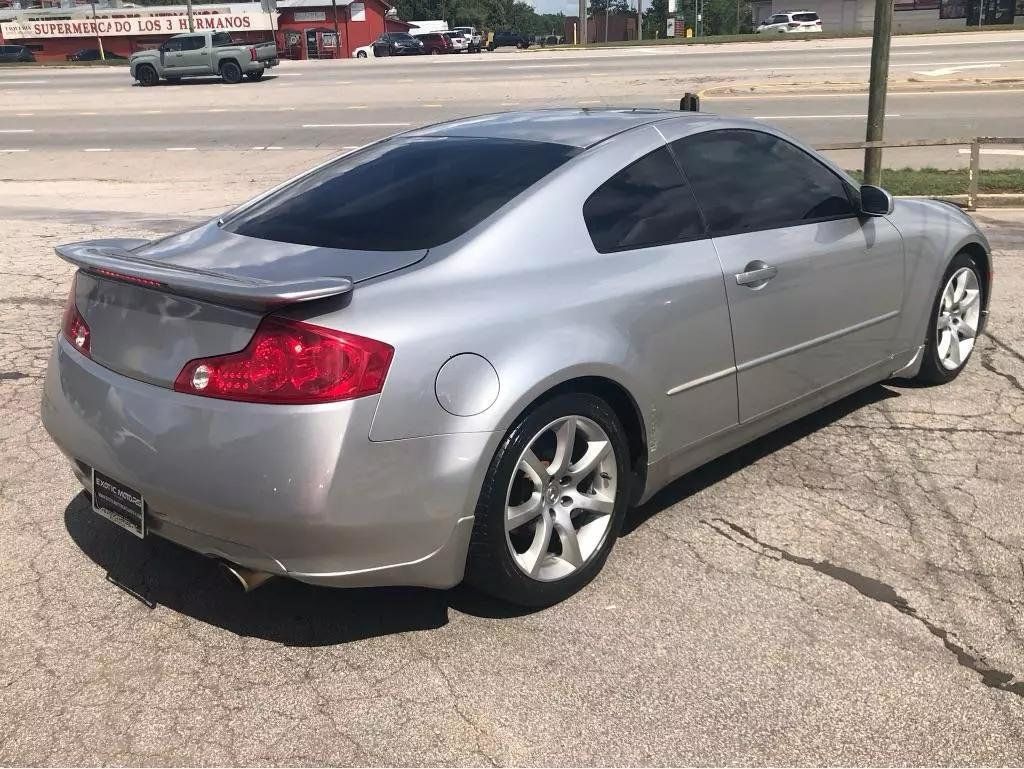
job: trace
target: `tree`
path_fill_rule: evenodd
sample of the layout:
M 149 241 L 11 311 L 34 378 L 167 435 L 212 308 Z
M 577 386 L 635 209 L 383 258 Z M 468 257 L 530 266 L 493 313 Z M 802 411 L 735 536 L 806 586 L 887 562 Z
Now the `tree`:
M 648 39 L 658 37 L 664 37 L 666 33 L 668 14 L 668 0 L 650 0 L 650 7 L 644 11 L 643 18 L 643 23 L 644 37 Z

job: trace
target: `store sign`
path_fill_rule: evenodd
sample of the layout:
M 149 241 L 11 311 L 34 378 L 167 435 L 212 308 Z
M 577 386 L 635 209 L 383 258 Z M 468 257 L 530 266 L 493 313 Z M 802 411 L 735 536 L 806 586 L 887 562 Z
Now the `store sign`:
M 326 21 L 326 11 L 296 11 L 294 14 L 294 20 L 297 22 L 319 22 Z
M 190 32 L 187 13 L 183 12 L 179 14 L 122 18 L 98 17 L 94 19 L 78 19 L 55 21 L 14 21 L 0 24 L 0 35 L 6 40 L 49 38 L 110 36 L 160 34 L 164 35 Z M 270 15 L 265 13 L 232 12 L 220 14 L 194 13 L 194 31 L 231 31 L 268 30 L 273 28 Z

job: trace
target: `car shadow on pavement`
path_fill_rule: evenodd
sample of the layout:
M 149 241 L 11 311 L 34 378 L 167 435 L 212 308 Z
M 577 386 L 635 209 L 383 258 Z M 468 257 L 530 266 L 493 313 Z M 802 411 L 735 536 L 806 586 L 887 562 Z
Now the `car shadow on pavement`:
M 290 646 L 318 646 L 338 644 L 397 633 L 440 628 L 447 623 L 449 607 L 474 616 L 501 618 L 528 613 L 461 586 L 447 591 L 422 588 L 372 588 L 334 589 L 314 586 L 287 579 L 275 579 L 245 595 L 215 561 L 154 536 L 140 540 L 92 512 L 89 497 L 83 492 L 72 499 L 65 509 L 65 525 L 72 539 L 90 559 L 107 572 L 108 580 L 102 587 L 117 590 L 120 585 L 147 601 L 239 635 L 260 638 Z M 139 601 L 139 609 L 145 611 L 144 601 Z
M 876 384 L 851 395 L 803 418 L 780 428 L 709 463 L 692 471 L 662 489 L 644 504 L 628 511 L 620 536 L 630 535 L 656 514 L 721 481 L 747 466 L 829 425 L 862 408 L 887 399 L 899 397 L 899 392 L 883 384 Z M 912 383 L 900 381 L 899 386 L 903 387 Z

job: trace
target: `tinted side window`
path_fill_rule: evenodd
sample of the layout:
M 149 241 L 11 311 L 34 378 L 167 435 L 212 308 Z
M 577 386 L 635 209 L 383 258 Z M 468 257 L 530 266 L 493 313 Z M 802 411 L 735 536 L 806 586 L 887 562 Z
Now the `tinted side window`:
M 586 201 L 582 211 L 595 248 L 602 253 L 666 244 L 704 236 L 703 224 L 692 193 L 667 148 L 662 147 L 628 166 L 600 186 Z
M 185 38 L 182 48 L 185 51 L 202 49 L 205 45 L 205 38 L 202 36 L 194 36 Z
M 230 34 L 222 32 L 217 32 L 212 37 L 212 45 L 218 47 L 232 45 L 232 39 Z
M 579 152 L 577 148 L 559 144 L 503 139 L 451 137 L 394 138 L 342 158 L 302 178 L 225 222 L 224 229 L 238 234 L 268 240 L 333 248 L 375 251 L 421 250 L 439 245 L 460 236 Z M 457 172 L 452 158 L 459 159 Z
M 755 130 L 723 130 L 699 134 L 678 140 L 671 146 L 691 184 L 712 235 L 758 230 L 855 215 L 846 184 L 834 172 L 805 152 L 777 137 Z
M 176 39 L 171 39 L 164 43 L 163 49 L 168 52 L 175 52 L 183 50 L 183 38 L 174 38 Z

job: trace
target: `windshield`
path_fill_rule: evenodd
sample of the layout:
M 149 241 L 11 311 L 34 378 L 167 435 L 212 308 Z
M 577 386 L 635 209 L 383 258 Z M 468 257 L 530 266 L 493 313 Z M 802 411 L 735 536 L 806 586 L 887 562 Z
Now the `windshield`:
M 225 230 L 254 238 L 323 247 L 371 251 L 402 251 L 428 249 L 460 236 L 579 152 L 577 148 L 559 144 L 506 139 L 451 137 L 397 137 L 339 159 L 288 186 L 224 222 Z M 453 172 L 452 157 L 459 158 L 459 172 Z

